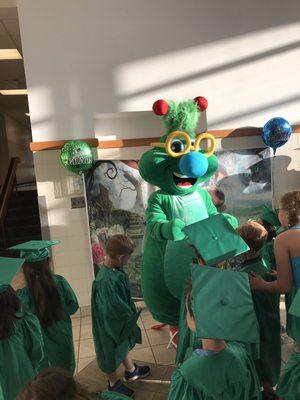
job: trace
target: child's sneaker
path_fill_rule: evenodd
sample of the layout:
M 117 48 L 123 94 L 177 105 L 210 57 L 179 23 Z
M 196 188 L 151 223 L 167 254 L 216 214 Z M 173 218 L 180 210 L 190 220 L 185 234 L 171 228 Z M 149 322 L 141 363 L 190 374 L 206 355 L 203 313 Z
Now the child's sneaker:
M 112 386 L 111 387 L 109 383 L 108 386 L 108 391 L 119 393 L 132 398 L 134 394 L 134 391 L 126 386 L 125 386 L 121 380 L 119 380 Z
M 130 382 L 134 381 L 138 379 L 144 378 L 150 375 L 150 367 L 148 366 L 139 366 L 135 364 L 135 369 L 131 374 L 129 371 L 125 371 L 124 380 L 126 382 Z

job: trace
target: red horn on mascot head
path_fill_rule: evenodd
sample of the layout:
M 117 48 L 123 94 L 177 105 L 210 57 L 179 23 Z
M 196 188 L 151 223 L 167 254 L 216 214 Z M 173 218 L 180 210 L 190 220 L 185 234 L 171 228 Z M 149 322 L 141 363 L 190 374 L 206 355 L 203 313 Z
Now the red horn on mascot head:
M 169 108 L 168 104 L 165 100 L 161 99 L 158 100 L 154 102 L 152 107 L 153 111 L 156 115 L 162 116 L 163 115 L 167 115 L 169 110 Z
M 207 99 L 201 96 L 199 96 L 194 98 L 195 103 L 199 106 L 198 107 L 202 112 L 206 110 L 208 106 L 208 102 Z

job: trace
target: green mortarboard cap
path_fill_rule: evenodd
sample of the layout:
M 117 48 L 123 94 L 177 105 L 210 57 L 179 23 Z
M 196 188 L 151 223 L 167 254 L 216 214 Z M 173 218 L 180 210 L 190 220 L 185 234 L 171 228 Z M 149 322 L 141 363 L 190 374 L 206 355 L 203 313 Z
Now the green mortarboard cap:
M 195 223 L 184 228 L 184 231 L 207 265 L 214 266 L 221 262 L 248 251 L 249 247 L 245 242 L 238 234 L 232 226 L 222 214 L 217 214 L 213 216 Z
M 60 243 L 60 241 L 56 240 L 32 240 L 34 241 L 29 241 L 9 248 L 11 250 L 20 250 L 20 257 L 24 258 L 26 262 L 33 262 L 45 260 L 49 257 L 49 248 Z
M 271 225 L 275 227 L 276 229 L 280 228 L 281 225 L 277 214 L 276 211 L 269 207 L 265 205 L 263 205 L 263 211 L 261 217 L 262 220 L 267 222 Z
M 25 260 L 20 258 L 12 258 L 0 257 L 0 293 L 1 293 L 6 290 L 6 289 L 11 283 L 17 273 L 22 266 L 24 264 Z
M 298 290 L 289 309 L 288 312 L 288 313 L 297 317 L 300 318 L 300 289 L 298 289 Z
M 199 338 L 214 339 L 255 343 L 259 343 L 259 328 L 253 304 L 248 275 L 245 273 L 235 271 L 203 266 L 192 265 L 192 303 L 196 324 L 196 333 Z

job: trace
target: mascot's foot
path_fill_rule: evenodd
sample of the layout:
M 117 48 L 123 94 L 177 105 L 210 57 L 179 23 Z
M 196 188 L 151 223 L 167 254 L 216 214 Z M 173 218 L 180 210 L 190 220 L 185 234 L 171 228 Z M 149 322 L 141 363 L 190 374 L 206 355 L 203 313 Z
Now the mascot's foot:
M 170 329 L 169 334 L 170 332 L 170 340 L 168 345 L 167 348 L 171 348 L 170 347 L 172 344 L 174 348 L 177 349 L 178 341 L 178 336 L 179 330 L 177 326 L 170 326 L 169 329 Z
M 171 345 L 176 349 L 177 349 L 178 339 L 178 334 L 179 330 L 177 326 L 171 326 L 170 324 L 169 329 L 170 339 L 168 344 L 167 347 L 168 348 L 172 347 L 171 346 Z M 159 330 L 166 326 L 168 324 L 163 324 L 163 323 L 161 324 L 154 325 L 150 328 L 154 330 Z

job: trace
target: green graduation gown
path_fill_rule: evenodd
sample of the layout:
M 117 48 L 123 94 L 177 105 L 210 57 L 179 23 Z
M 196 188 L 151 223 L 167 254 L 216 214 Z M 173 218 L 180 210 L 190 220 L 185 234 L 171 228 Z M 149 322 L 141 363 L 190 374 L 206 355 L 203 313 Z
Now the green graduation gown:
M 195 351 L 190 358 L 185 361 L 182 365 L 175 370 L 171 378 L 171 384 L 168 399 L 171 400 L 257 400 L 261 399 L 260 387 L 255 369 L 251 359 L 242 345 L 235 343 L 228 343 L 226 349 L 212 355 L 200 355 Z
M 287 335 L 293 339 L 293 340 L 299 344 L 300 344 L 300 318 L 295 316 L 288 313 L 287 314 L 286 323 L 286 327 Z M 289 310 L 291 305 L 292 304 L 297 292 L 297 288 L 293 287 L 290 293 L 286 294 L 285 297 L 285 302 L 286 310 Z
M 176 364 L 182 364 L 185 360 L 191 356 L 195 348 L 199 347 L 199 340 L 194 332 L 189 329 L 187 322 L 186 299 L 185 295 L 182 295 L 181 302 L 180 315 L 178 328 L 179 328 L 178 336 L 178 340 L 176 352 Z
M 274 245 L 275 239 L 272 239 L 263 246 L 261 253 L 263 259 L 267 265 L 268 269 L 271 270 L 276 270 L 276 261 L 274 251 Z
M 43 359 L 43 341 L 41 329 L 38 319 L 30 313 L 24 312 L 18 312 L 16 315 L 13 334 L 6 340 L 0 340 L 0 400 L 14 400 L 18 393 L 36 376 L 40 361 Z
M 281 362 L 280 312 L 279 304 L 280 302 L 280 296 L 277 294 L 259 291 L 253 291 L 252 294 L 254 307 L 259 325 L 260 333 L 260 338 L 259 357 L 254 357 L 258 374 L 261 380 L 269 382 L 274 386 L 278 382 L 280 374 Z M 242 270 L 245 272 L 253 272 L 259 275 L 266 280 L 270 280 L 271 276 L 267 274 L 272 271 L 270 270 L 266 262 L 260 257 L 253 260 L 250 260 L 242 265 Z
M 102 393 L 100 397 L 98 397 L 99 400 L 127 400 L 131 399 L 127 396 L 117 393 L 106 391 Z M 93 399 L 95 400 L 98 398 L 97 397 Z
M 118 393 L 106 391 L 105 391 L 101 393 L 96 393 L 92 395 L 91 394 L 90 400 L 130 400 L 130 398 L 129 397 Z M 1 400 L 1 396 L 0 399 Z
M 283 373 L 278 384 L 277 390 L 276 392 L 282 399 L 287 400 L 300 400 L 300 353 L 293 352 L 289 360 L 285 366 Z
M 130 350 L 134 347 L 136 343 L 141 343 L 141 333 L 140 329 L 137 325 L 139 314 L 131 297 L 128 278 L 126 274 L 123 270 L 116 268 L 114 269 L 103 266 L 98 273 L 93 285 L 92 292 L 92 324 L 94 341 L 98 364 L 101 370 L 106 373 L 110 373 L 115 372 Z
M 73 341 L 72 325 L 70 316 L 74 314 L 79 308 L 76 296 L 66 279 L 58 275 L 53 275 L 53 278 L 57 285 L 62 305 L 62 318 L 60 321 L 54 322 L 51 325 L 42 327 L 42 331 L 45 345 L 45 357 L 41 366 L 41 370 L 51 367 L 52 368 L 59 367 L 67 370 L 74 375 L 76 365 Z M 35 313 L 35 308 L 34 303 L 27 288 L 24 288 L 17 291 L 19 297 L 24 306 L 34 313 Z

